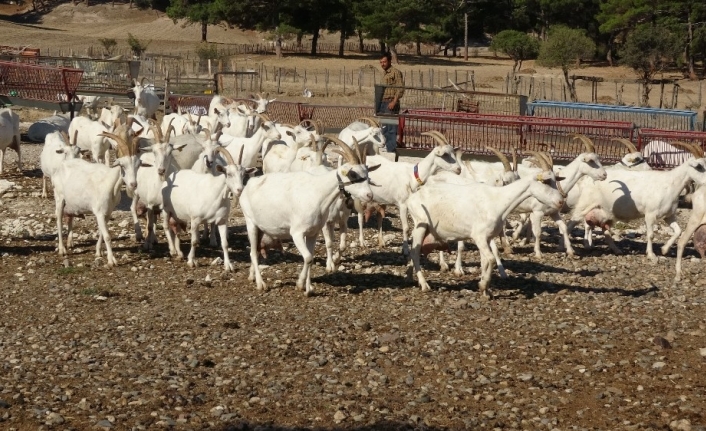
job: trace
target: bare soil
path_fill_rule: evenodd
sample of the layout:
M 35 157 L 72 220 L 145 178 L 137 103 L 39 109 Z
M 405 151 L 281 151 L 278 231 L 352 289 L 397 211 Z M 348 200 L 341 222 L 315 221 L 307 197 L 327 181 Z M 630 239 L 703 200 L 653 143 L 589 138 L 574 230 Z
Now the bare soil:
M 492 279 L 496 300 L 481 302 L 477 292 L 479 260 L 475 247 L 464 256 L 465 277 L 440 272 L 436 255 L 423 262 L 433 292 L 423 293 L 405 277 L 406 261 L 401 254 L 400 222 L 394 210 L 384 224 L 385 248 L 349 248 L 337 273 L 326 274 L 322 244 L 318 244 L 313 279 L 317 295 L 308 299 L 294 285 L 302 261 L 293 246 L 269 254 L 263 274 L 271 290 L 259 293 L 248 280 L 249 250 L 241 212 L 232 208 L 228 238 L 236 272 L 225 273 L 216 261 L 222 251 L 203 245 L 197 251 L 199 267 L 191 269 L 181 260 L 170 257 L 160 230 L 158 248 L 146 253 L 133 239 L 127 198 L 115 211 L 109 225 L 120 266 L 111 269 L 94 256 L 96 224 L 92 215 L 76 222 L 78 245 L 66 259 L 57 254 L 53 198 L 41 199 L 40 145 L 23 142 L 24 167 L 17 173 L 15 153 L 9 152 L 2 177 L 18 183 L 18 189 L 4 196 L 0 212 L 0 430 L 281 429 L 379 429 L 706 430 L 706 382 L 706 297 L 703 261 L 688 247 L 684 282 L 674 286 L 674 251 L 654 265 L 647 263 L 641 224 L 620 225 L 623 256 L 612 255 L 599 239 L 596 250 L 584 250 L 577 230 L 574 245 L 580 258 L 571 260 L 557 250 L 557 230 L 551 223 L 544 228 L 542 260 L 534 257 L 530 246 L 518 246 L 504 259 L 509 279 Z M 3 43 L 76 43 L 97 36 L 50 15 L 33 27 L 2 22 Z M 164 43 L 186 43 L 189 30 L 164 23 Z M 489 59 L 488 82 L 504 75 L 508 63 Z M 22 108 L 23 129 L 46 112 Z M 106 19 L 99 28 L 118 32 L 116 19 Z M 373 222 L 366 229 L 367 244 L 374 244 Z M 657 246 L 666 240 L 668 231 L 658 231 Z M 293 57 L 281 61 L 306 63 L 315 60 Z M 683 226 L 689 211 L 680 209 L 679 223 Z M 58 13 L 74 8 L 67 4 Z

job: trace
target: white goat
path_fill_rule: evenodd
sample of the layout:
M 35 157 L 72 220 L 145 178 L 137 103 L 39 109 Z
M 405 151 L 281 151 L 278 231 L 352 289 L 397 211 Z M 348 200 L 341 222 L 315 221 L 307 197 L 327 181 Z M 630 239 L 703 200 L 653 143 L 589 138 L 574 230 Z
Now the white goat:
M 20 120 L 19 115 L 14 112 L 9 108 L 0 109 L 0 174 L 3 174 L 3 169 L 5 153 L 7 148 L 13 148 L 17 153 L 18 159 L 17 163 L 18 171 L 21 172 L 22 166 L 20 144 L 21 140 L 20 135 Z
M 211 100 L 208 111 L 208 115 L 213 115 L 216 110 L 228 110 L 231 127 L 223 128 L 223 133 L 230 136 L 239 137 L 248 137 L 254 129 L 255 123 L 255 118 L 256 111 L 247 105 L 238 103 L 230 99 L 216 95 Z
M 199 243 L 198 236 L 198 227 L 202 222 L 209 223 L 215 223 L 218 227 L 222 245 L 224 266 L 225 271 L 233 271 L 233 266 L 229 258 L 227 232 L 227 225 L 230 208 L 229 191 L 237 200 L 243 190 L 243 180 L 253 169 L 242 168 L 240 157 L 237 164 L 226 150 L 220 147 L 216 149 L 226 160 L 227 166 L 218 165 L 216 169 L 224 175 L 215 176 L 210 173 L 198 173 L 191 170 L 182 170 L 171 173 L 162 186 L 163 214 L 163 226 L 169 245 L 170 255 L 183 258 L 178 235 L 179 229 L 184 229 L 187 221 L 191 222 L 191 247 L 188 257 L 187 264 L 191 267 L 196 266 L 195 253 Z
M 75 132 L 72 143 L 69 137 L 65 132 L 53 132 L 46 135 L 45 140 L 40 157 L 40 167 L 43 173 L 42 194 L 43 199 L 47 197 L 47 180 L 52 177 L 64 161 L 80 157 L 81 153 L 80 149 L 76 144 L 77 137 Z
M 351 123 L 339 132 L 338 139 L 351 146 L 356 142 L 367 147 L 367 156 L 379 154 L 379 149 L 385 148 L 385 138 L 379 122 L 373 118 L 367 117 L 362 117 Z M 339 157 L 339 163 L 341 162 Z
M 155 115 L 160 106 L 160 98 L 154 91 L 154 86 L 151 84 L 145 86 L 144 83 L 145 79 L 144 76 L 140 82 L 134 80 L 132 90 L 135 96 L 135 114 L 148 118 L 156 119 Z
M 670 171 L 640 171 L 610 170 L 606 181 L 598 183 L 582 183 L 578 202 L 571 215 L 571 219 L 577 221 L 586 220 L 590 226 L 599 226 L 603 229 L 605 239 L 611 249 L 617 254 L 622 254 L 613 241 L 610 230 L 614 220 L 628 221 L 644 217 L 646 226 L 647 246 L 647 256 L 654 263 L 657 259 L 652 248 L 653 226 L 657 220 L 664 218 L 674 232 L 672 236 L 661 248 L 662 254 L 666 254 L 671 246 L 681 234 L 681 230 L 676 221 L 676 212 L 680 193 L 687 184 L 693 181 L 698 187 L 706 183 L 706 161 L 703 157 L 703 150 L 690 144 L 675 142 L 674 145 L 679 145 L 691 151 L 695 158 L 688 160 Z
M 396 205 L 399 209 L 399 215 L 402 226 L 403 243 L 402 247 L 404 256 L 409 254 L 408 236 L 407 199 L 427 181 L 431 175 L 435 174 L 439 170 L 448 170 L 460 175 L 461 167 L 456 159 L 454 150 L 443 135 L 437 131 L 429 131 L 421 134 L 431 137 L 436 143 L 435 148 L 431 150 L 429 154 L 416 164 L 404 162 L 392 162 L 381 156 L 369 156 L 368 161 L 375 164 L 380 164 L 380 168 L 370 175 L 371 182 L 379 186 L 373 187 L 373 201 L 378 204 L 387 205 Z M 364 216 L 365 210 L 356 204 L 358 212 L 359 232 L 359 238 L 361 246 L 365 246 L 363 234 Z M 380 248 L 384 246 L 384 241 L 382 235 L 382 219 L 378 218 L 378 240 Z
M 96 247 L 96 258 L 101 256 L 101 244 L 105 241 L 108 266 L 118 265 L 112 251 L 111 240 L 107 225 L 107 221 L 120 200 L 121 192 L 121 183 L 124 183 L 128 192 L 134 191 L 136 184 L 136 173 L 141 163 L 137 155 L 138 136 L 130 136 L 129 127 L 120 127 L 118 134 L 104 132 L 105 136 L 110 137 L 116 144 L 117 157 L 112 167 L 77 159 L 68 160 L 61 164 L 53 177 L 56 211 L 58 242 L 58 253 L 65 256 L 67 252 L 63 239 L 63 216 L 68 216 L 68 238 L 66 246 L 70 248 L 73 244 L 71 236 L 73 217 L 84 214 L 93 213 L 96 218 L 99 230 L 99 235 Z
M 595 148 L 591 140 L 583 135 L 577 135 L 575 139 L 579 139 L 583 142 L 586 152 L 579 155 L 566 166 L 561 169 L 557 175 L 557 188 L 565 200 L 568 194 L 585 175 L 593 181 L 604 181 L 608 175 L 595 152 Z M 550 216 L 557 226 L 563 238 L 563 248 L 569 256 L 574 256 L 575 253 L 571 244 L 568 229 L 559 211 L 546 205 L 534 198 L 529 198 L 516 207 L 515 213 L 528 214 L 534 240 L 534 253 L 537 258 L 541 258 L 542 254 L 540 249 L 541 221 L 544 215 Z M 549 155 L 547 160 L 549 168 L 553 168 L 553 163 Z M 521 225 L 515 232 L 515 240 L 522 230 Z M 536 158 L 541 158 L 542 154 L 534 152 Z
M 675 270 L 676 268 L 675 283 L 681 281 L 682 275 L 682 259 L 684 250 L 687 244 L 697 230 L 703 229 L 706 224 L 706 186 L 700 186 L 695 190 L 692 202 L 692 209 L 690 217 L 684 230 L 681 235 L 677 244 L 677 252 Z M 696 236 L 694 236 L 695 247 L 697 241 Z M 698 245 L 703 247 L 703 243 Z
M 503 187 L 495 187 L 484 184 L 461 185 L 445 183 L 429 184 L 410 196 L 407 203 L 413 222 L 411 261 L 412 267 L 408 267 L 408 278 L 412 279 L 412 270 L 416 273 L 419 284 L 424 292 L 430 289 L 420 266 L 420 256 L 427 248 L 445 244 L 449 241 L 473 240 L 480 251 L 481 275 L 479 290 L 483 298 L 490 298 L 489 287 L 494 257 L 490 244 L 494 237 L 500 234 L 508 216 L 519 203 L 532 196 L 549 206 L 560 209 L 563 204 L 563 198 L 557 190 L 554 173 L 548 169 L 531 178 L 524 178 Z
M 268 118 L 260 114 L 255 114 L 263 120 L 257 129 L 251 137 L 246 138 L 221 135 L 219 142 L 226 147 L 226 150 L 232 155 L 240 154 L 242 150 L 242 166 L 249 167 L 255 167 L 263 145 L 272 140 L 280 140 L 281 136 L 274 123 Z
M 262 278 L 258 261 L 258 251 L 264 235 L 275 240 L 291 238 L 302 256 L 304 264 L 297 282 L 297 287 L 305 289 L 307 296 L 313 293 L 310 276 L 310 269 L 317 237 L 328 220 L 332 204 L 339 199 L 340 194 L 357 198 L 365 202 L 370 201 L 373 197 L 368 178 L 368 172 L 376 168 L 367 168 L 365 154 L 360 146 L 355 151 L 339 140 L 333 139 L 340 148 L 333 151 L 339 152 L 344 156 L 346 163 L 334 170 L 318 176 L 308 172 L 273 173 L 250 179 L 240 201 L 241 208 L 245 218 L 250 246 L 251 265 L 249 279 L 256 282 L 257 289 L 267 289 Z
M 75 136 L 78 132 L 78 139 L 74 144 L 78 146 L 81 150 L 90 151 L 95 162 L 103 162 L 108 166 L 110 163 L 110 158 L 109 149 L 116 144 L 110 140 L 103 132 L 114 132 L 116 125 L 120 122 L 112 123 L 106 123 L 102 121 L 94 121 L 87 117 L 78 116 L 73 119 L 69 126 L 69 136 Z
M 172 161 L 172 151 L 181 151 L 186 145 L 185 143 L 176 145 L 170 144 L 169 139 L 174 129 L 169 125 L 166 135 L 162 134 L 160 128 L 151 120 L 149 124 L 157 138 L 151 146 L 139 148 L 143 152 L 140 156 L 142 166 L 137 173 L 137 186 L 133 194 L 131 210 L 137 242 L 144 240 L 143 248 L 148 250 L 152 248 L 156 241 L 155 224 L 156 219 L 155 212 L 162 206 L 162 186 L 165 179 L 173 170 L 178 169 Z M 143 210 L 146 216 L 146 222 L 147 238 L 143 238 L 142 231 L 137 214 Z
M 489 183 L 483 182 L 488 179 L 478 177 L 477 173 L 473 171 L 469 162 L 461 160 L 463 152 L 459 150 L 456 153 L 456 157 L 462 168 L 461 175 L 452 174 L 447 171 L 442 171 L 431 177 L 429 183 L 445 182 L 460 185 L 466 185 L 478 183 L 482 183 L 498 187 L 505 185 L 504 180 L 501 184 L 496 181 L 497 178 L 504 178 L 508 181 L 507 184 L 514 182 L 520 178 L 516 171 L 517 165 L 516 152 L 513 153 L 513 162 L 512 166 L 505 155 L 493 147 L 487 147 L 485 148 L 497 155 L 503 165 L 506 173 L 498 177 L 494 173 Z M 457 256 L 454 268 L 454 275 L 459 276 L 464 275 L 462 264 L 463 253 L 465 246 L 463 241 L 457 242 Z M 489 243 L 495 259 L 501 279 L 507 277 L 494 240 Z M 441 272 L 447 272 L 449 269 L 444 257 L 444 250 L 439 250 L 439 263 Z M 501 236 L 507 248 L 510 248 L 503 229 Z
M 613 140 L 624 145 L 629 152 L 622 157 L 620 162 L 614 165 L 606 166 L 606 169 L 623 169 L 637 171 L 648 170 L 652 169 L 642 154 L 634 145 L 630 140 L 623 138 L 614 138 Z

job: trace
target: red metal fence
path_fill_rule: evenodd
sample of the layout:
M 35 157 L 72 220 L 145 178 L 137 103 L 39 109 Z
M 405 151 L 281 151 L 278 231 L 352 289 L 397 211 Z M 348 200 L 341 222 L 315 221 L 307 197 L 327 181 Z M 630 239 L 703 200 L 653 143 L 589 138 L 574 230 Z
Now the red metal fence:
M 628 122 L 616 122 L 501 115 L 484 115 L 454 112 L 425 111 L 417 110 L 400 116 L 399 131 L 404 148 L 426 150 L 433 148 L 433 140 L 420 134 L 426 131 L 438 130 L 445 135 L 451 144 L 469 154 L 490 155 L 484 146 L 492 146 L 507 154 L 511 153 L 515 147 L 524 155 L 529 151 L 549 151 L 556 160 L 570 160 L 585 150 L 581 142 L 573 139 L 573 134 L 578 133 L 588 136 L 595 144 L 597 153 L 603 161 L 610 163 L 619 161 L 625 153 L 625 147 L 612 139 L 619 138 L 633 139 L 634 129 L 633 124 Z
M 72 100 L 83 74 L 83 70 L 68 68 L 58 68 L 31 64 L 0 61 L 0 94 L 11 97 L 32 100 L 51 102 L 57 103 Z
M 638 147 L 642 152 L 645 157 L 648 164 L 655 169 L 669 169 L 678 166 L 690 157 L 690 153 L 681 148 L 671 146 L 672 143 L 677 141 L 696 144 L 703 149 L 706 149 L 706 132 L 668 130 L 664 129 L 644 128 L 640 128 L 638 135 Z

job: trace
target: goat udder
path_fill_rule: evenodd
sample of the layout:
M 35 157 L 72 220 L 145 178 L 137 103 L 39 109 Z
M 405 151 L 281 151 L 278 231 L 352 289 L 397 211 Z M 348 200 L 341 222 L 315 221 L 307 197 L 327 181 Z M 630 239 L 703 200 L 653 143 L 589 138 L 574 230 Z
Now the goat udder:
M 421 254 L 425 255 L 436 250 L 443 251 L 448 251 L 449 249 L 448 242 L 443 241 L 443 242 L 438 241 L 433 235 L 427 234 L 424 238 L 422 242 L 421 249 Z
M 706 256 L 706 225 L 702 225 L 695 230 L 693 237 L 694 247 L 699 254 L 702 259 Z

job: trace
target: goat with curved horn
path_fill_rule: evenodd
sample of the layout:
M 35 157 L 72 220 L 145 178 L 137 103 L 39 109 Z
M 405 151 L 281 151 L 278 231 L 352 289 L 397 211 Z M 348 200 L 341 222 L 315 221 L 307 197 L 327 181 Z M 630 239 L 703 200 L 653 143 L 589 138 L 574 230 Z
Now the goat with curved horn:
M 339 139 L 335 137 L 326 137 L 333 142 L 338 145 L 338 148 L 332 150 L 332 152 L 340 155 L 348 162 L 353 165 L 360 164 L 360 160 L 357 154 L 353 150 L 353 149 Z
M 505 155 L 503 153 L 491 146 L 486 146 L 485 148 L 495 154 L 502 163 L 504 168 L 505 172 L 511 172 L 512 168 L 509 161 Z
M 690 151 L 693 156 L 697 159 L 704 158 L 704 152 L 702 148 L 692 143 L 688 143 L 680 141 L 673 141 L 671 145 L 684 148 Z
M 551 169 L 546 158 L 540 152 L 536 151 L 528 151 L 529 154 L 531 154 L 539 165 L 539 167 L 543 170 L 550 171 Z
M 591 139 L 586 136 L 582 134 L 573 134 L 573 140 L 579 140 L 583 143 L 584 147 L 588 153 L 595 153 L 595 147 Z
M 619 142 L 625 146 L 629 153 L 637 153 L 638 151 L 637 149 L 631 141 L 625 138 L 613 138 L 613 141 Z
M 442 135 L 437 131 L 426 131 L 428 132 L 424 132 L 420 135 L 425 136 L 427 136 L 432 137 L 435 141 L 437 146 L 446 145 L 447 145 L 447 141 L 446 141 L 444 136 Z

